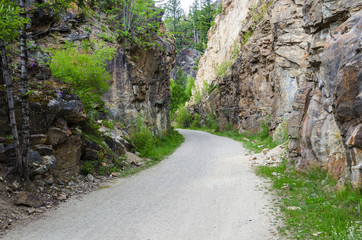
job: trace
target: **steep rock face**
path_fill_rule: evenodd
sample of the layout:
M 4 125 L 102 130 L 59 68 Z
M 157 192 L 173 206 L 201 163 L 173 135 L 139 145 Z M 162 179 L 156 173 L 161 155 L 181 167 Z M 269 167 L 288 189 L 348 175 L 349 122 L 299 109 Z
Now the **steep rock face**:
M 292 156 L 296 161 L 298 167 L 319 164 L 330 172 L 334 176 L 341 179 L 346 178 L 356 187 L 362 187 L 362 173 L 361 143 L 355 140 L 360 135 L 359 130 L 362 116 L 361 91 L 362 76 L 360 71 L 362 56 L 361 52 L 362 18 L 361 3 L 349 1 L 339 1 L 331 6 L 332 12 L 323 12 L 322 16 L 314 16 L 314 8 L 310 7 L 309 3 L 304 4 L 303 12 L 305 13 L 304 24 L 307 31 L 314 32 L 308 59 L 310 77 L 314 84 L 304 84 L 300 90 L 308 92 L 306 96 L 310 101 L 298 101 L 298 94 L 295 102 L 299 102 L 299 108 L 294 109 L 288 129 L 291 136 L 289 148 Z M 309 22 L 310 18 L 316 19 L 314 25 Z M 342 24 L 336 24 L 335 20 L 340 20 Z M 324 25 L 319 25 L 322 20 Z M 333 21 L 329 19 L 334 16 Z
M 342 0 L 338 1 L 320 1 L 316 0 L 302 1 L 281 0 L 273 2 L 259 2 L 257 8 L 252 7 L 242 24 L 243 26 L 238 37 L 238 42 L 241 46 L 239 55 L 223 78 L 212 76 L 206 80 L 218 86 L 212 93 L 202 99 L 200 104 L 193 107 L 194 111 L 204 116 L 213 111 L 219 119 L 219 127 L 222 128 L 230 123 L 237 127 L 251 131 L 257 131 L 261 120 L 270 118 L 271 129 L 276 137 L 283 131 L 286 125 L 290 139 L 289 146 L 290 161 L 296 163 L 297 167 L 304 168 L 317 165 L 327 170 L 335 178 L 349 181 L 356 187 L 362 187 L 361 140 L 361 115 L 362 111 L 361 92 L 362 77 L 361 72 L 361 25 L 362 5 L 361 1 Z M 200 66 L 203 72 L 212 71 L 214 67 L 211 63 Z M 210 59 L 218 55 L 203 57 Z M 205 54 L 211 54 L 210 50 Z
M 205 52 L 199 62 L 199 68 L 195 82 L 196 86 L 202 87 L 204 80 L 210 83 L 216 76 L 214 68 L 224 60 L 229 58 L 232 54 L 232 52 L 242 26 L 241 22 L 246 18 L 250 6 L 256 2 L 255 0 L 251 1 L 237 0 L 226 0 L 222 2 L 223 8 L 222 14 L 220 14 L 216 17 L 214 26 L 210 30 L 208 34 L 208 46 Z
M 143 117 L 148 125 L 153 129 L 155 134 L 160 134 L 164 133 L 169 129 L 170 125 L 169 115 L 171 95 L 169 85 L 170 74 L 175 62 L 175 45 L 163 38 L 157 37 L 156 40 L 164 50 L 154 46 L 146 51 L 142 49 L 136 48 L 132 49 L 128 56 L 121 52 L 117 55 L 115 59 L 108 64 L 107 68 L 113 76 L 110 92 L 105 95 L 112 118 L 119 120 L 127 126 L 137 119 L 138 116 Z
M 194 78 L 196 78 L 197 71 L 193 69 L 196 64 L 196 60 L 200 58 L 200 52 L 194 49 L 192 49 L 186 48 L 181 50 L 181 52 L 177 54 L 175 66 L 176 64 L 177 68 L 173 69 L 171 76 L 171 78 L 175 79 L 176 77 L 177 71 L 182 70 L 187 76 L 191 76 Z

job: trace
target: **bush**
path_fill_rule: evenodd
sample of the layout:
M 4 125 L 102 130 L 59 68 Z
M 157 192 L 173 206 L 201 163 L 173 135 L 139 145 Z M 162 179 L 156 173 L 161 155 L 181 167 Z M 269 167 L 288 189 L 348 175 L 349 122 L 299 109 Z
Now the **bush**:
M 89 161 L 85 161 L 81 167 L 81 173 L 85 175 L 89 174 L 93 174 L 91 173 L 95 172 L 95 167 L 93 166 L 93 162 Z
M 213 112 L 210 112 L 210 113 L 206 119 L 206 126 L 212 130 L 215 131 L 219 130 L 218 129 L 218 121 L 216 117 Z
M 223 78 L 226 74 L 227 70 L 232 66 L 233 62 L 234 61 L 225 61 L 219 64 L 215 67 L 215 74 L 219 77 Z
M 143 156 L 147 155 L 151 150 L 154 144 L 154 137 L 152 133 L 145 124 L 141 116 L 138 116 L 136 121 L 134 124 L 133 134 L 130 135 L 130 139 L 133 144 L 134 144 L 136 148 L 134 149 L 137 151 Z
M 92 55 L 70 46 L 65 49 L 52 51 L 53 56 L 50 64 L 50 68 L 54 77 L 70 85 L 70 90 L 78 96 L 85 106 L 87 112 L 99 107 L 103 107 L 104 103 L 102 99 L 103 94 L 108 91 L 109 87 L 108 82 L 111 78 L 111 75 L 105 70 L 106 62 L 111 60 L 115 56 L 116 50 L 114 48 L 98 45 Z
M 184 128 L 188 128 L 190 125 L 192 121 L 192 117 L 190 113 L 185 106 L 183 106 L 178 109 L 176 113 L 175 124 L 176 122 L 176 127 Z
M 200 120 L 201 122 L 201 118 L 200 115 L 196 113 L 194 116 L 194 118 L 191 124 L 191 128 L 197 128 L 201 127 Z

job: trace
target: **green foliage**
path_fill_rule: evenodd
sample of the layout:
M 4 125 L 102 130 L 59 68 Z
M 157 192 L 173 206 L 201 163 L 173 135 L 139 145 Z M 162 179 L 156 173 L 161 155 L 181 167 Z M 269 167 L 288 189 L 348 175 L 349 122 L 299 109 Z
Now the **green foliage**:
M 190 125 L 192 121 L 192 117 L 190 113 L 186 107 L 184 105 L 177 110 L 175 120 L 176 127 L 181 128 L 186 128 L 190 127 Z
M 250 30 L 246 32 L 243 34 L 242 40 L 242 44 L 244 45 L 249 41 L 251 36 L 252 36 L 254 32 L 253 30 Z
M 170 130 L 169 130 L 165 136 L 161 137 L 155 137 L 154 139 L 154 143 L 152 149 L 146 154 L 143 156 L 151 160 L 146 162 L 144 167 L 138 168 L 133 168 L 125 170 L 122 172 L 121 176 L 127 176 L 135 173 L 152 166 L 158 163 L 163 159 L 168 156 L 178 148 L 184 140 L 184 137 L 176 131 L 172 129 Z
M 104 126 L 108 128 L 113 130 L 115 127 L 114 122 L 111 120 L 105 120 L 102 122 L 103 126 Z
M 256 153 L 258 153 L 262 151 L 262 150 L 266 148 L 271 149 L 279 145 L 279 142 L 273 141 L 273 137 L 269 134 L 270 127 L 269 122 L 269 117 L 266 117 L 265 119 L 260 122 L 260 128 L 259 132 L 255 133 L 247 132 L 249 131 L 244 131 L 243 133 L 239 133 L 237 130 L 229 129 L 226 128 L 224 132 L 218 132 L 215 134 L 222 136 L 228 137 L 234 139 L 234 140 L 242 142 L 244 147 Z
M 146 48 L 155 44 L 151 37 L 151 33 L 155 33 L 159 34 L 159 29 L 161 22 L 159 19 L 162 9 L 155 7 L 155 2 L 152 0 L 144 0 L 140 1 L 136 0 L 110 0 L 108 1 L 103 1 L 99 4 L 108 15 L 108 23 L 116 32 L 122 40 L 127 40 L 131 44 L 135 44 L 143 48 Z
M 200 128 L 201 126 L 201 119 L 200 115 L 196 113 L 197 114 L 194 114 L 193 118 L 194 116 L 194 118 L 191 124 L 191 128 Z
M 283 213 L 284 224 L 279 227 L 280 232 L 285 234 L 289 237 L 295 239 L 360 239 L 362 230 L 360 222 L 360 213 L 362 202 L 362 193 L 357 189 L 353 189 L 347 186 L 339 190 L 333 189 L 337 183 L 323 170 L 319 168 L 311 169 L 307 172 L 302 172 L 287 168 L 286 159 L 278 166 L 273 167 L 267 166 L 261 166 L 257 168 L 257 173 L 270 179 L 272 183 L 272 188 L 276 191 L 279 196 L 276 203 Z M 301 209 L 293 210 L 288 210 L 291 205 Z
M 215 69 L 215 73 L 217 76 L 222 78 L 225 77 L 227 70 L 232 66 L 233 62 L 234 61 L 225 61 L 221 63 L 217 65 L 216 65 Z
M 97 34 L 98 37 L 103 40 L 109 42 L 116 43 L 117 41 L 117 37 L 103 32 L 104 33 L 101 33 Z
M 194 87 L 195 83 L 195 79 L 191 76 L 189 76 L 187 80 L 187 83 L 185 91 L 186 96 L 187 100 L 188 101 L 192 95 L 192 88 Z
M 19 31 L 22 27 L 30 21 L 26 18 L 20 17 L 22 10 L 17 6 L 13 3 L 7 0 L 0 0 L 0 44 L 6 45 L 13 42 L 19 35 Z
M 95 172 L 94 162 L 90 161 L 86 161 L 82 164 L 81 169 L 81 173 L 84 175 L 91 174 Z
M 154 143 L 154 137 L 152 133 L 146 125 L 143 120 L 142 116 L 138 116 L 135 122 L 134 123 L 133 132 L 130 136 L 130 138 L 131 142 L 136 146 L 135 151 L 137 151 L 142 155 L 140 156 L 145 156 L 149 154 L 149 153 L 153 147 Z
M 179 52 L 180 51 L 182 47 L 182 38 L 185 33 L 182 30 L 182 22 L 181 20 L 184 15 L 184 13 L 181 7 L 181 5 L 180 0 L 168 0 L 165 7 L 165 20 L 164 20 L 166 28 L 168 29 L 170 33 L 174 35 L 175 38 L 176 48 Z
M 218 121 L 216 117 L 212 111 L 211 111 L 207 117 L 206 120 L 206 127 L 207 127 L 212 130 L 211 131 L 215 132 L 218 131 Z
M 188 101 L 189 101 L 192 94 L 192 89 L 194 85 L 195 81 L 190 75 L 187 79 L 187 75 L 181 71 L 183 70 L 179 70 L 177 73 L 176 80 L 170 79 L 171 101 L 171 107 L 170 114 L 173 115 L 177 109 L 178 108 L 182 106 Z
M 102 99 L 103 94 L 108 91 L 109 87 L 108 82 L 111 78 L 110 74 L 105 69 L 106 62 L 112 59 L 117 51 L 113 48 L 102 45 L 100 45 L 95 47 L 93 54 L 89 54 L 81 50 L 71 47 L 64 49 L 52 50 L 52 60 L 50 64 L 50 68 L 54 77 L 70 85 L 70 89 L 79 97 L 85 106 L 87 113 L 95 109 L 103 106 L 104 102 Z

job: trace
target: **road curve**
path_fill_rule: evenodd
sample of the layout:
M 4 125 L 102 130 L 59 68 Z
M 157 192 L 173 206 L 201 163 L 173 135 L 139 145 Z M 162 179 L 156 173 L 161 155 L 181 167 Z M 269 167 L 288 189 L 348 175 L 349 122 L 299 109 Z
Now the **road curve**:
M 268 215 L 270 198 L 260 187 L 263 181 L 255 175 L 248 165 L 248 160 L 245 156 L 246 151 L 241 144 L 230 139 L 209 134 L 204 132 L 187 130 L 179 130 L 185 137 L 185 142 L 171 156 L 155 166 L 131 177 L 118 179 L 107 188 L 96 191 L 84 196 L 82 200 L 73 199 L 63 204 L 56 210 L 48 212 L 40 220 L 32 222 L 23 227 L 18 227 L 4 236 L 5 240 L 114 240 L 255 240 L 278 239 L 273 234 L 274 228 Z

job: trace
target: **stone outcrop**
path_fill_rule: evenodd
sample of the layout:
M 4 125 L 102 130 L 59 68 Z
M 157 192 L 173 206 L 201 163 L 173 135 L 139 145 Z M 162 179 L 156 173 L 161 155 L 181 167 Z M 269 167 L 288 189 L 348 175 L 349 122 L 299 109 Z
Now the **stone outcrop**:
M 195 86 L 202 87 L 204 80 L 209 83 L 216 78 L 214 68 L 226 59 L 230 58 L 235 45 L 237 42 L 242 25 L 241 23 L 245 20 L 249 11 L 249 7 L 255 4 L 255 0 L 250 1 L 238 0 L 225 0 L 222 2 L 223 6 L 222 14 L 219 14 L 215 19 L 215 23 L 208 33 L 208 46 L 205 52 L 201 57 L 199 63 L 199 67 L 195 83 Z
M 134 148 L 125 138 L 130 138 L 126 131 L 136 121 L 138 116 L 143 117 L 147 125 L 151 127 L 155 134 L 165 134 L 170 128 L 169 112 L 170 102 L 169 80 L 171 71 L 175 62 L 175 45 L 168 39 L 154 35 L 153 40 L 158 43 L 145 50 L 139 47 L 127 48 L 127 55 L 121 50 L 121 46 L 115 43 L 105 42 L 119 50 L 113 61 L 107 63 L 107 69 L 113 77 L 110 82 L 111 88 L 104 98 L 112 118 L 118 122 L 114 131 L 102 126 L 98 135 L 103 138 L 104 142 L 99 143 L 85 137 L 89 131 L 94 131 L 96 120 L 101 127 L 103 121 L 110 117 L 99 111 L 99 118 L 93 120 L 90 127 L 84 105 L 77 96 L 73 95 L 65 84 L 53 79 L 49 68 L 46 64 L 39 64 L 48 62 L 50 58 L 39 46 L 46 48 L 60 48 L 67 41 L 72 41 L 75 47 L 80 47 L 83 39 L 91 39 L 100 40 L 98 34 L 110 29 L 99 19 L 86 19 L 84 15 L 78 13 L 76 8 L 69 11 L 58 18 L 54 18 L 54 13 L 41 9 L 31 12 L 31 24 L 28 29 L 31 47 L 27 53 L 34 64 L 29 67 L 30 89 L 34 90 L 29 94 L 30 102 L 30 179 L 42 187 L 46 184 L 52 185 L 52 181 L 46 181 L 54 174 L 60 177 L 79 174 L 81 165 L 85 161 L 101 164 L 110 168 L 114 166 L 114 158 L 119 157 Z M 0 81 L 0 168 L 13 166 L 15 161 L 14 145 L 11 141 L 11 132 L 9 124 L 5 87 L 1 74 Z M 18 91 L 15 91 L 15 107 L 18 129 L 21 129 L 21 104 Z M 26 2 L 28 5 L 34 0 L 30 0 Z M 87 27 L 93 31 L 86 31 Z M 17 64 L 16 60 L 10 63 Z M 19 86 L 15 85 L 14 90 Z
M 156 46 L 153 46 L 146 51 L 137 47 L 132 48 L 127 55 L 123 52 L 119 52 L 114 60 L 108 63 L 107 69 L 113 77 L 109 93 L 105 96 L 112 118 L 121 121 L 127 126 L 132 124 L 138 117 L 142 117 L 155 134 L 164 134 L 170 127 L 169 115 L 171 94 L 169 86 L 170 73 L 175 62 L 175 45 L 165 38 L 155 37 L 155 41 L 161 46 L 163 50 Z
M 361 64 L 362 60 L 361 47 L 362 2 L 349 0 L 327 1 L 312 0 L 304 1 L 279 0 L 274 2 L 260 1 L 250 7 L 249 11 L 239 11 L 239 15 L 246 14 L 244 22 L 238 22 L 241 26 L 237 40 L 240 47 L 238 56 L 223 78 L 204 73 L 215 70 L 215 64 L 205 59 L 215 59 L 220 57 L 214 52 L 213 45 L 209 45 L 205 55 L 200 61 L 200 74 L 208 79 L 197 78 L 198 86 L 203 79 L 218 86 L 199 103 L 190 108 L 205 117 L 212 111 L 218 116 L 220 129 L 230 123 L 239 128 L 256 132 L 262 120 L 269 120 L 271 130 L 276 137 L 287 128 L 289 137 L 289 159 L 301 169 L 319 165 L 337 179 L 346 180 L 356 187 L 362 187 L 361 128 L 362 105 L 361 96 L 361 83 L 362 79 Z M 220 34 L 222 24 L 218 23 L 210 32 L 210 42 Z M 228 12 L 224 10 L 222 15 L 217 18 L 226 22 Z M 222 61 L 228 61 L 231 57 L 225 57 Z
M 194 49 L 186 48 L 184 49 L 183 49 L 177 54 L 175 66 L 178 68 L 174 68 L 171 75 L 171 78 L 176 79 L 176 77 L 177 71 L 182 70 L 182 72 L 186 74 L 187 76 L 191 76 L 196 79 L 197 70 L 193 69 L 196 64 L 196 60 L 200 58 L 200 52 Z

